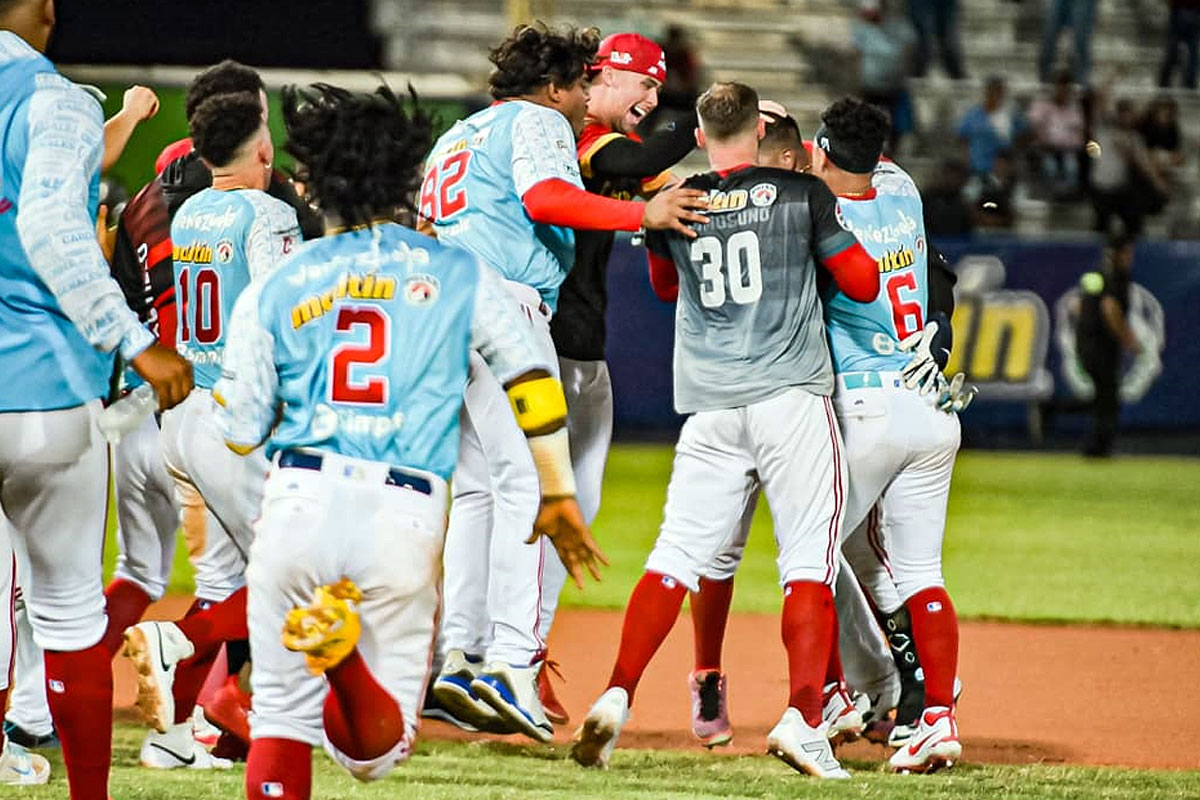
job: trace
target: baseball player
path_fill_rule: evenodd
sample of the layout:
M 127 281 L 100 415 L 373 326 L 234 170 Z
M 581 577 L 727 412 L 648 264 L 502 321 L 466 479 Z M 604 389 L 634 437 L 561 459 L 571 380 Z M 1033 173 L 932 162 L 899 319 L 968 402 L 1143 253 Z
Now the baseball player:
M 689 415 L 681 432 L 659 536 L 627 606 L 620 647 L 608 687 L 590 710 L 573 746 L 572 757 L 583 766 L 605 766 L 628 714 L 631 697 L 649 661 L 673 625 L 688 589 L 696 591 L 699 577 L 737 533 L 750 493 L 760 481 L 774 515 L 784 599 L 783 637 L 789 660 L 790 705 L 768 737 L 770 751 L 797 769 L 821 777 L 848 777 L 833 755 L 821 717 L 821 686 L 834 638 L 832 585 L 837 571 L 836 546 L 842 516 L 845 478 L 840 439 L 829 398 L 833 385 L 817 290 L 818 263 L 848 295 L 870 301 L 879 289 L 875 262 L 837 221 L 835 199 L 825 186 L 810 176 L 753 166 L 763 129 L 756 91 L 739 83 L 715 83 L 697 103 L 700 126 L 696 140 L 707 152 L 712 171 L 689 179 L 684 185 L 708 190 L 710 223 L 694 226 L 699 238 L 649 234 L 652 270 L 679 272 L 674 369 L 676 410 Z
M 597 554 L 576 504 L 566 435 L 564 396 L 532 327 L 497 275 L 475 257 L 386 220 L 413 197 L 431 123 L 419 109 L 406 116 L 402 102 L 387 87 L 362 96 L 319 84 L 304 90 L 284 89 L 288 149 L 303 166 L 308 192 L 330 218 L 331 235 L 303 247 L 281 272 L 256 280 L 236 303 L 219 391 L 225 405 L 218 419 L 232 450 L 250 453 L 263 441 L 272 466 L 248 570 L 255 712 L 246 781 L 247 798 L 308 798 L 311 790 L 310 748 L 323 740 L 330 755 L 361 781 L 381 778 L 411 753 L 430 662 L 439 598 L 439 561 L 446 523 L 447 484 L 458 453 L 457 422 L 472 348 L 495 372 L 527 437 L 546 494 L 536 526 L 561 549 L 577 580 L 584 566 L 595 571 Z
M 116 351 L 155 388 L 163 409 L 178 403 L 192 387 L 191 365 L 155 343 L 152 335 L 126 306 L 96 240 L 94 224 L 103 143 L 101 106 L 90 96 L 58 74 L 42 54 L 54 25 L 53 4 L 44 0 L 2 0 L 0 8 L 0 264 L 0 368 L 10 379 L 0 387 L 0 507 L 30 555 L 29 605 L 36 641 L 45 651 L 45 668 L 51 711 L 61 740 L 72 800 L 106 800 L 111 747 L 112 689 L 110 663 L 113 654 L 104 643 L 108 624 L 101 587 L 101 560 L 107 492 L 107 450 L 95 422 Z M 30 763 L 35 782 L 45 762 Z
M 491 52 L 490 90 L 497 103 L 459 122 L 438 140 L 429 156 L 420 195 L 420 213 L 446 245 L 468 250 L 499 272 L 532 321 L 554 371 L 558 368 L 548 324 L 574 257 L 574 229 L 595 230 L 684 227 L 682 220 L 702 219 L 689 209 L 700 204 L 698 192 L 661 192 L 648 203 L 612 199 L 585 192 L 581 183 L 574 140 L 586 116 L 586 69 L 598 48 L 595 31 L 557 30 L 523 25 Z M 554 604 L 567 574 L 547 541 L 526 544 L 539 504 L 538 474 L 500 385 L 479 358 L 474 358 L 464 405 L 461 447 L 445 551 L 444 660 L 432 694 L 459 719 L 477 728 L 516 730 L 543 742 L 554 734 L 537 692 Z
M 213 394 L 234 301 L 252 278 L 270 273 L 301 240 L 296 215 L 292 207 L 266 194 L 274 154 L 260 92 L 213 95 L 201 103 L 188 121 L 197 151 L 213 170 L 213 184 L 183 202 L 170 226 L 178 310 L 175 342 L 178 350 L 196 365 L 197 387 L 179 408 L 163 416 L 161 437 L 167 469 L 183 491 L 196 491 L 219 524 L 212 533 L 227 535 L 244 567 L 268 465 L 260 451 L 242 459 L 227 449 L 214 420 L 219 398 Z M 175 623 L 144 622 L 126 631 L 127 650 L 139 672 L 139 706 L 153 727 L 181 748 L 191 741 L 189 720 L 199 689 L 222 643 L 246 638 L 244 578 L 232 568 L 223 601 Z M 194 658 L 188 686 L 175 687 L 176 664 Z

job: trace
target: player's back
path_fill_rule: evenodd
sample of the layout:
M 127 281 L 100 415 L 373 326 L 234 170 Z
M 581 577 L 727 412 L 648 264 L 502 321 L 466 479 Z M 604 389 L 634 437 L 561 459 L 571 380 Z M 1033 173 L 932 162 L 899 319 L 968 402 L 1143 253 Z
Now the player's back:
M 684 185 L 709 191 L 708 224 L 695 226 L 698 238 L 650 233 L 647 245 L 660 254 L 666 242 L 679 273 L 674 364 L 676 409 L 681 413 L 737 407 L 767 399 L 791 387 L 801 387 L 819 396 L 832 394 L 833 382 L 818 293 L 815 255 L 823 248 L 844 248 L 851 239 L 832 223 L 833 197 L 819 179 L 778 169 L 751 167 L 725 174 L 709 173 L 692 177 Z M 814 206 L 823 203 L 829 218 L 824 231 L 814 226 Z
M 267 443 L 267 454 L 294 447 L 313 447 L 352 457 L 427 470 L 448 479 L 457 460 L 459 410 L 467 377 L 471 325 L 480 266 L 473 256 L 393 223 L 333 235 L 307 243 L 275 274 L 250 290 L 261 292 L 257 302 L 262 327 L 272 335 L 283 411 L 281 421 Z
M 928 306 L 928 247 L 925 237 L 922 203 L 917 187 L 905 171 L 893 162 L 883 161 L 876 168 L 872 181 L 873 194 L 861 199 L 843 197 L 838 199 L 838 213 L 843 226 L 854 233 L 868 253 L 877 260 L 880 273 L 881 289 L 876 300 L 859 304 L 837 291 L 826 299 L 829 336 L 835 370 L 839 373 L 855 371 L 898 371 L 908 363 L 911 355 L 897 350 L 899 341 L 923 328 Z
M 574 232 L 567 228 L 534 223 L 527 215 L 521 199 L 525 191 L 539 181 L 554 177 L 582 187 L 575 155 L 574 137 L 567 119 L 556 110 L 525 101 L 499 102 L 458 122 L 437 141 L 428 159 L 420 197 L 420 215 L 434 223 L 439 241 L 472 252 L 506 278 L 536 288 L 552 307 L 557 303 L 558 288 L 574 261 Z
M 176 345 L 178 352 L 193 363 L 195 385 L 210 390 L 220 376 L 228 320 L 238 296 L 258 273 L 275 266 L 272 255 L 264 252 L 272 235 L 296 227 L 295 212 L 287 205 L 258 190 L 242 189 L 228 191 L 206 188 L 187 199 L 179 209 L 171 223 L 172 256 L 177 308 Z

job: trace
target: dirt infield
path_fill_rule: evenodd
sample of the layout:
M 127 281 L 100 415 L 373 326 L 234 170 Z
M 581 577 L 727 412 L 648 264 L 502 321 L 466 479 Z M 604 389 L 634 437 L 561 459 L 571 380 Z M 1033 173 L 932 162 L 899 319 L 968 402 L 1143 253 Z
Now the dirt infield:
M 1064 763 L 1166 768 L 1200 768 L 1200 713 L 1191 694 L 1200 675 L 1200 632 L 1089 626 L 1041 626 L 980 622 L 962 625 L 960 673 L 965 689 L 958 708 L 966 761 L 1000 763 Z M 725 649 L 735 741 L 731 752 L 762 752 L 766 733 L 779 718 L 787 693 L 785 660 L 777 616 L 737 615 L 731 621 Z M 691 660 L 691 626 L 686 616 L 682 617 L 640 684 L 633 715 L 620 743 L 626 747 L 691 749 L 699 747 L 691 737 L 689 698 L 685 681 Z M 560 613 L 551 641 L 551 656 L 560 662 L 567 683 L 556 683 L 560 697 L 577 722 L 604 686 L 619 639 L 621 616 L 616 612 L 571 610 Z M 135 695 L 133 672 L 126 659 L 116 660 L 116 706 L 131 706 Z M 859 741 L 839 752 L 852 759 L 882 760 L 890 750 Z M 172 618 L 187 609 L 187 598 L 172 598 L 152 608 L 151 618 Z M 422 727 L 422 736 L 456 739 L 463 735 L 449 726 L 431 721 Z M 559 729 L 559 738 L 565 742 L 574 726 Z

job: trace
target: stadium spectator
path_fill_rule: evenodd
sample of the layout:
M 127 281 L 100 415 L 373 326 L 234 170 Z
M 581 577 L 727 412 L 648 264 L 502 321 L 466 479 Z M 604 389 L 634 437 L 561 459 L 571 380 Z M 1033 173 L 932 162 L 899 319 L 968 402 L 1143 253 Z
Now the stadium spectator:
M 969 175 L 966 163 L 960 159 L 946 159 L 939 164 L 936 178 L 923 194 L 924 217 L 927 235 L 931 237 L 958 237 L 969 236 L 974 231 L 974 220 L 971 207 L 964 193 Z
M 1170 8 L 1166 43 L 1163 62 L 1159 72 L 1158 85 L 1165 88 L 1170 86 L 1179 60 L 1179 51 L 1182 46 L 1186 51 L 1183 73 L 1183 86 L 1193 90 L 1197 88 L 1198 59 L 1200 61 L 1200 0 L 1168 0 Z
M 671 25 L 667 28 L 662 46 L 666 65 L 667 79 L 659 94 L 659 105 L 668 108 L 692 111 L 700 91 L 702 64 L 686 30 L 681 25 Z
M 1020 189 L 1017 179 L 1017 163 L 1012 149 L 1002 148 L 994 157 L 991 171 L 984 175 L 974 175 L 968 184 L 966 194 L 973 202 L 975 222 L 978 228 L 996 230 L 1007 230 L 1013 227 L 1015 220 L 1015 202 Z
M 1183 166 L 1185 161 L 1182 135 L 1179 122 L 1179 110 L 1177 102 L 1168 96 L 1160 96 L 1150 102 L 1138 126 L 1138 130 L 1151 158 L 1160 170 L 1172 172 Z
M 1051 180 L 1056 196 L 1072 196 L 1079 188 L 1079 165 L 1085 143 L 1086 121 L 1082 105 L 1075 94 L 1069 73 L 1062 71 L 1056 78 L 1051 96 L 1036 99 L 1029 110 L 1029 118 L 1034 138 L 1034 143 L 1044 178 Z
M 1168 187 L 1150 157 L 1149 152 L 1137 130 L 1137 115 L 1133 102 L 1127 98 L 1117 101 L 1114 112 L 1108 113 L 1106 93 L 1102 92 L 1096 99 L 1094 130 L 1097 157 L 1091 169 L 1091 192 L 1095 215 L 1095 231 L 1108 233 L 1114 216 L 1120 219 L 1125 235 L 1137 236 L 1143 228 L 1145 216 L 1160 210 L 1168 194 Z
M 884 110 L 890 115 L 892 126 L 886 153 L 895 154 L 902 136 L 914 128 L 912 104 L 907 87 L 907 75 L 910 52 L 915 42 L 915 33 L 907 20 L 885 11 L 883 0 L 861 0 L 859 15 L 853 25 L 853 44 L 859 55 L 858 91 L 863 100 Z
M 963 65 L 963 59 L 958 24 L 959 0 L 909 0 L 909 17 L 916 32 L 917 38 L 913 75 L 921 78 L 926 74 L 932 51 L 932 42 L 936 39 L 943 68 L 949 77 L 956 80 L 966 77 Z
M 958 125 L 957 135 L 967 148 L 968 162 L 971 175 L 986 176 L 991 174 L 995 156 L 1001 149 L 1013 147 L 1026 137 L 1028 124 L 1015 107 L 1008 101 L 1005 80 L 998 76 L 991 76 L 985 82 L 982 102 L 968 110 Z
M 1062 30 L 1072 28 L 1074 49 L 1072 65 L 1075 82 L 1082 86 L 1089 86 L 1091 63 L 1091 42 L 1095 20 L 1096 0 L 1051 0 L 1048 5 L 1039 60 L 1039 73 L 1042 83 L 1050 82 L 1056 60 L 1058 40 Z

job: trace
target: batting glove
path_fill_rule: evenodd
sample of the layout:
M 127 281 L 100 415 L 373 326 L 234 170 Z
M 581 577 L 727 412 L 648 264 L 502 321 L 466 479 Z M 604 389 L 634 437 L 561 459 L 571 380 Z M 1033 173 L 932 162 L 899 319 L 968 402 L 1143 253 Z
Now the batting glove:
M 960 413 L 968 407 L 978 393 L 978 388 L 973 385 L 965 385 L 965 373 L 959 372 L 948 382 L 939 373 L 939 396 L 937 404 L 938 409 L 947 413 Z
M 909 362 L 901 371 L 905 387 L 910 390 L 917 389 L 922 396 L 937 388 L 940 371 L 938 361 L 934 353 L 935 341 L 939 326 L 937 321 L 929 321 L 922 330 L 908 336 L 899 343 L 899 350 L 903 352 L 911 352 L 913 355 Z

